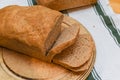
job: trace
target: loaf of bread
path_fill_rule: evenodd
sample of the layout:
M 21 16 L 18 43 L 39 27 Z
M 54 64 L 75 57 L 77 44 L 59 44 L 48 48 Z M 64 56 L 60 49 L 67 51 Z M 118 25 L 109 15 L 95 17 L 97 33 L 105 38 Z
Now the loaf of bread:
M 63 16 L 60 12 L 41 6 L 22 7 L 20 6 L 9 6 L 0 10 L 0 46 L 13 50 L 20 52 L 39 59 L 48 61 L 47 54 L 49 50 L 50 50 L 54 43 L 57 39 L 61 32 L 61 24 L 63 20 Z
M 84 6 L 96 3 L 98 1 L 96 0 L 36 0 L 38 4 L 43 5 L 52 9 L 57 10 L 63 10 L 72 8 Z

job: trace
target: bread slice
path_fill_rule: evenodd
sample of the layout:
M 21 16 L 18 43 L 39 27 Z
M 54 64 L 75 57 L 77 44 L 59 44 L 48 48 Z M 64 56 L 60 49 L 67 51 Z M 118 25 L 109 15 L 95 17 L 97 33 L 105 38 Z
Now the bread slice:
M 49 52 L 47 56 L 50 56 L 47 58 L 51 59 L 49 61 L 53 59 L 54 56 L 60 53 L 65 49 L 75 43 L 76 40 L 80 30 L 80 27 L 75 24 L 71 25 L 69 25 L 63 22 L 62 25 L 63 30 L 62 31 L 59 37 L 55 43 L 52 48 Z
M 80 66 L 80 67 L 77 68 L 72 68 L 70 70 L 71 70 L 78 73 L 79 72 L 85 71 L 88 70 L 91 64 L 93 59 L 93 52 L 90 58 L 88 61 L 86 61 L 87 62 Z M 93 51 L 94 52 L 94 51 Z
M 93 51 L 94 45 L 93 41 L 90 35 L 88 34 L 81 34 L 83 35 L 79 35 L 76 42 L 71 46 L 64 50 L 59 54 L 56 55 L 53 60 L 53 63 L 55 63 L 67 68 L 68 69 L 72 70 L 77 68 L 78 69 L 79 68 L 89 60 L 91 56 Z
M 52 9 L 57 10 L 63 10 L 72 8 L 84 6 L 96 3 L 98 1 L 96 0 L 36 0 L 38 4 L 43 5 Z
M 61 32 L 61 26 L 60 26 L 62 22 L 63 18 L 63 16 L 60 12 L 41 6 L 21 7 L 23 6 L 9 6 L 0 10 L 0 46 L 6 47 L 6 48 L 14 50 L 28 55 L 33 57 L 38 58 L 42 60 L 48 61 L 46 56 L 48 51 L 49 51 L 60 34 Z

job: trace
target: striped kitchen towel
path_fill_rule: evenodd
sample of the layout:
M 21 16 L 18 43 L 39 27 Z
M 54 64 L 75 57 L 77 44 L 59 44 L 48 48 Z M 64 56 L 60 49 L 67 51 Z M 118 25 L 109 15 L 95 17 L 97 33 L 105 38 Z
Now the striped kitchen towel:
M 68 15 L 72 17 L 82 23 L 88 30 L 91 34 L 94 39 L 96 46 L 96 50 L 97 54 L 96 57 L 96 61 L 93 69 L 91 73 L 87 79 L 88 80 L 120 80 L 120 61 L 119 63 L 120 59 L 120 1 L 118 0 L 98 0 L 97 4 L 95 5 L 85 7 L 81 8 L 77 8 L 64 11 Z M 0 8 L 1 8 L 8 5 L 18 5 L 27 6 L 31 6 L 35 4 L 36 4 L 34 0 L 0 0 Z

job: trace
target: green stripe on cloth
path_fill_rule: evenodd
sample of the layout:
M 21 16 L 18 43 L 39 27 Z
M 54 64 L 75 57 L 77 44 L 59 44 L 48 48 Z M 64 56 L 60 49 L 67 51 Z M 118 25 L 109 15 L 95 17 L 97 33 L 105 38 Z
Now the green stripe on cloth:
M 117 45 L 119 46 L 119 44 L 116 39 L 113 35 L 111 31 L 107 26 L 102 16 L 101 17 L 100 16 L 101 20 L 106 28 L 110 33 L 110 34 L 113 38 Z
M 95 76 L 96 74 L 96 77 L 98 80 L 102 80 L 100 76 L 98 74 L 94 66 L 92 73 L 93 71 Z
M 100 76 L 98 74 L 95 69 L 95 66 L 92 71 L 86 80 L 102 80 Z
M 34 0 L 32 0 L 33 5 L 37 5 L 36 1 Z
M 117 29 L 114 27 L 117 27 L 113 24 L 111 23 L 115 23 L 111 21 L 110 17 L 105 15 L 103 10 L 105 9 L 101 9 L 103 8 L 97 3 L 95 6 L 96 10 L 100 16 L 102 16 L 103 19 L 105 24 L 106 24 L 107 29 L 109 29 L 110 34 L 114 35 L 112 36 L 114 39 L 116 43 L 117 40 L 117 44 L 120 48 L 120 36 Z
M 29 6 L 33 6 L 33 4 L 32 0 L 27 0 Z
M 30 4 L 29 0 L 27 0 L 29 7 L 30 5 Z
M 87 79 L 88 80 L 95 80 L 92 74 L 91 72 Z

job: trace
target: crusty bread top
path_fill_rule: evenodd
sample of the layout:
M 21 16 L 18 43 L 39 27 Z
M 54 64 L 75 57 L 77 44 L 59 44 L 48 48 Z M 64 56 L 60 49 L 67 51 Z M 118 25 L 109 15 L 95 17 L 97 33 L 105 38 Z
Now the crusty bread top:
M 17 40 L 18 42 L 22 42 L 22 43 L 27 45 L 31 47 L 35 47 L 35 48 L 39 49 L 40 53 L 39 51 L 40 56 L 41 54 L 45 55 L 46 53 L 47 48 L 46 45 L 44 44 L 48 43 L 45 41 L 49 41 L 48 38 L 51 32 L 55 27 L 60 25 L 62 22 L 63 17 L 62 13 L 59 12 L 42 6 L 33 6 L 29 7 L 15 6 L 9 6 L 0 10 L 0 37 L 5 38 L 7 38 L 13 40 Z M 52 37 L 51 42 L 54 43 L 54 38 L 53 39 Z M 52 45 L 47 45 L 47 46 L 51 46 Z M 60 30 L 59 26 L 58 29 Z M 59 31 L 58 33 L 60 33 Z M 56 35 L 58 35 L 57 33 Z M 6 47 L 5 45 L 4 47 Z
M 61 65 L 69 69 L 72 68 L 78 68 L 89 60 L 92 52 L 93 52 L 93 48 L 94 46 L 93 41 L 91 37 L 92 36 L 90 36 L 87 34 L 82 34 L 84 35 L 79 35 L 76 42 L 71 46 L 64 50 L 59 54 L 54 57 L 53 62 L 57 64 Z
M 63 10 L 73 8 L 84 6 L 96 3 L 98 1 L 96 0 L 36 0 L 38 4 L 43 5 L 52 9 L 57 10 Z

